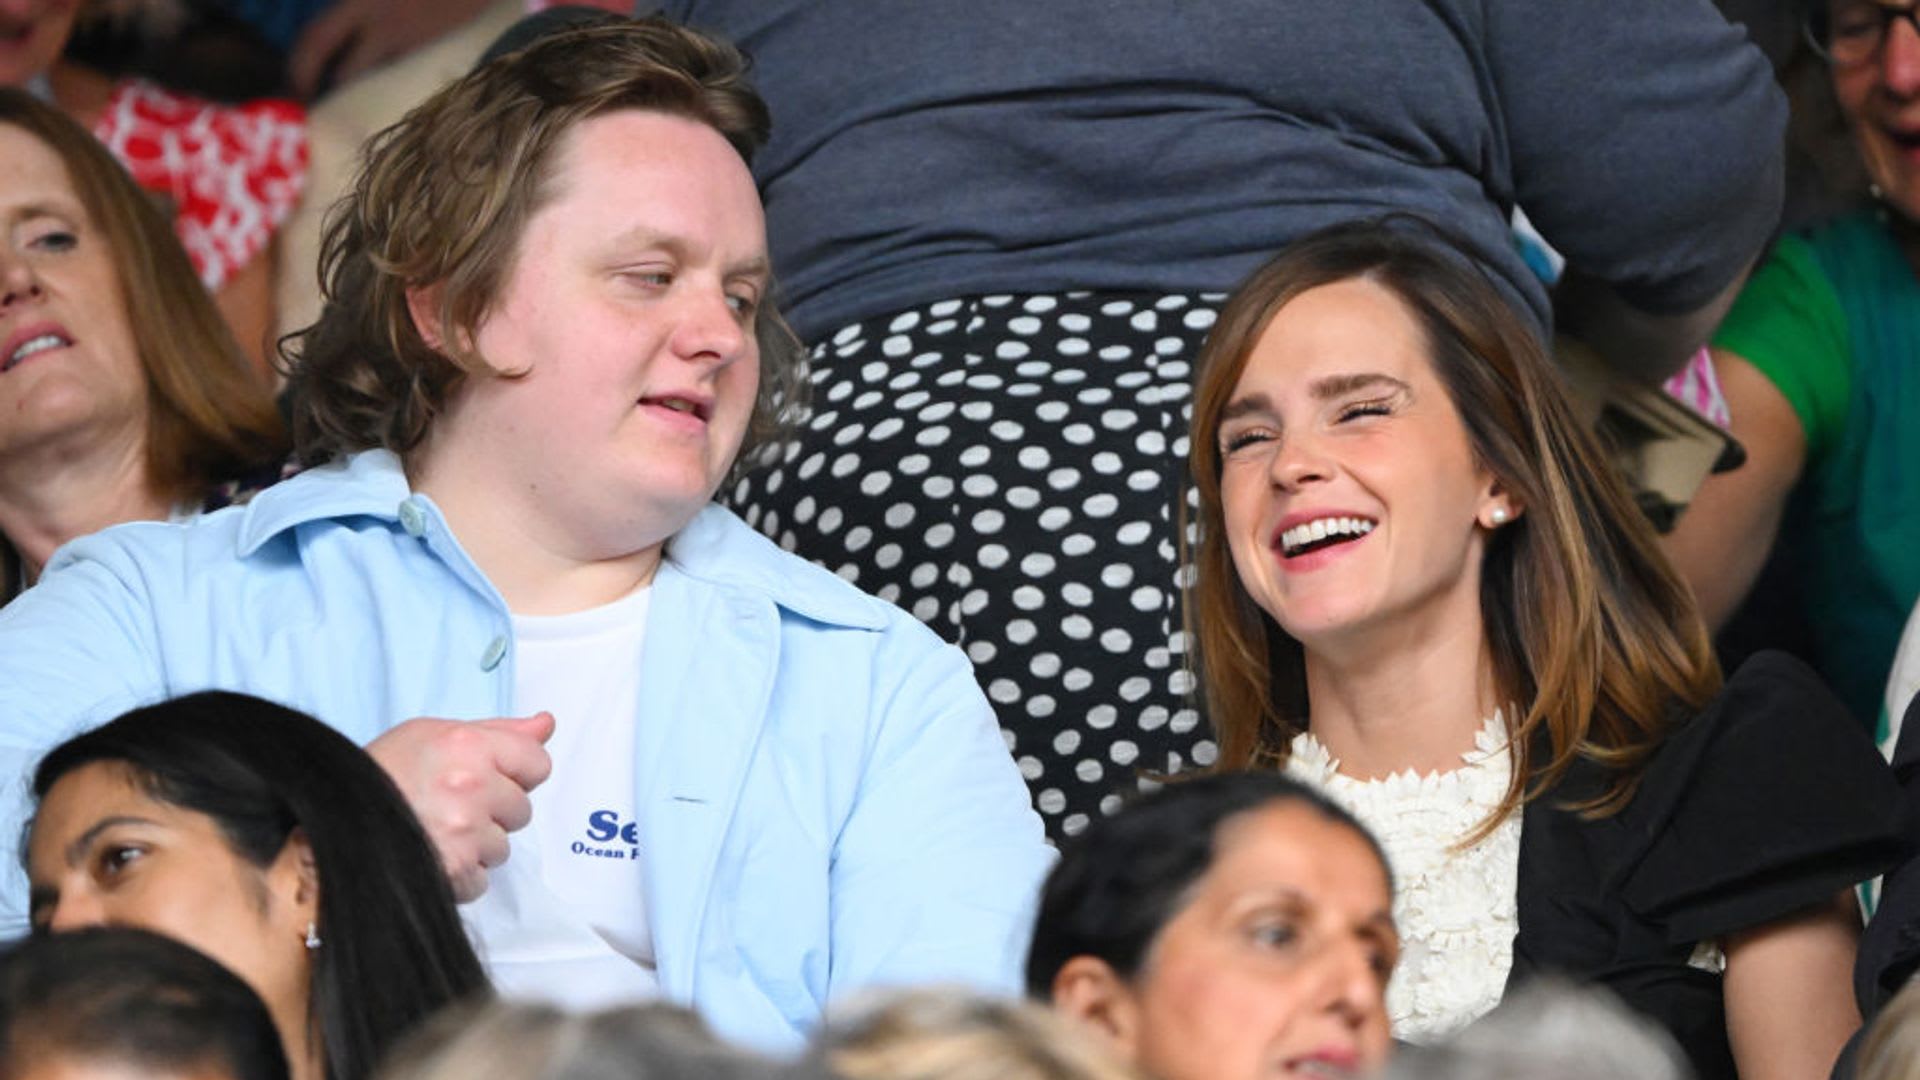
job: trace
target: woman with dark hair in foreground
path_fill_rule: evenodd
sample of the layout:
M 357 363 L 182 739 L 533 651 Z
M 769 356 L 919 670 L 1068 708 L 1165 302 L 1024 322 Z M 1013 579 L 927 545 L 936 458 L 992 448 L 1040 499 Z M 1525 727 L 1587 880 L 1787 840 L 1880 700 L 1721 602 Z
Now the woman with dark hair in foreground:
M 1246 1080 L 1275 1076 L 1337 1076 L 1374 1069 L 1385 1059 L 1390 1041 L 1383 994 L 1400 949 L 1391 909 L 1392 878 L 1382 852 L 1366 829 L 1346 812 L 1299 782 L 1271 773 L 1241 773 L 1180 782 L 1125 807 L 1068 844 L 1044 889 L 1025 974 L 1028 993 L 1105 1034 L 1119 1054 L 1162 1080 Z
M 294 1080 L 361 1080 L 397 1037 L 449 1003 L 488 993 L 488 985 L 455 910 L 451 891 L 434 850 L 386 773 L 345 737 L 305 715 L 241 693 L 207 692 L 140 709 L 58 746 L 40 762 L 31 787 L 37 806 L 26 844 L 34 931 L 59 932 L 99 924 L 140 926 L 187 942 L 226 964 L 260 993 L 281 1033 Z
M 1459 1029 L 1536 971 L 1555 970 L 1606 986 L 1674 1032 L 1703 1078 L 1823 1075 L 1858 1020 L 1847 990 L 1859 919 L 1850 886 L 1887 868 L 1902 850 L 1900 803 L 1885 766 L 1812 672 L 1783 656 L 1760 655 L 1722 684 L 1695 603 L 1566 398 L 1525 321 L 1436 229 L 1409 219 L 1340 227 L 1309 236 L 1255 274 L 1226 306 L 1202 356 L 1190 449 L 1201 519 L 1191 613 L 1223 766 L 1274 766 L 1321 786 L 1379 834 L 1400 879 L 1395 912 L 1407 948 L 1388 1001 L 1397 1036 L 1422 1043 Z
M 97 928 L 68 934 L 31 937 L 0 953 L 0 1075 L 12 1080 L 47 1080 L 102 1075 L 209 1080 L 288 1080 L 287 1063 L 271 1017 L 258 996 L 237 976 L 203 954 L 177 941 L 141 930 Z

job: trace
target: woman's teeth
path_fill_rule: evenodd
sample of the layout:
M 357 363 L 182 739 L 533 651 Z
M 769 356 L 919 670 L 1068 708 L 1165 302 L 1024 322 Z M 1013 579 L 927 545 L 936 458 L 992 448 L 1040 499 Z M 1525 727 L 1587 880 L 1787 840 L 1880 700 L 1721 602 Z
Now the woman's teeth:
M 0 371 L 9 370 L 36 353 L 68 344 L 63 338 L 53 334 L 45 334 L 26 341 L 16 349 L 5 360 L 4 365 L 0 365 Z
M 1281 537 L 1283 554 L 1290 557 L 1300 554 L 1312 546 L 1328 541 L 1364 536 L 1375 528 L 1375 523 L 1362 518 L 1348 517 L 1332 517 L 1313 520 L 1286 530 Z

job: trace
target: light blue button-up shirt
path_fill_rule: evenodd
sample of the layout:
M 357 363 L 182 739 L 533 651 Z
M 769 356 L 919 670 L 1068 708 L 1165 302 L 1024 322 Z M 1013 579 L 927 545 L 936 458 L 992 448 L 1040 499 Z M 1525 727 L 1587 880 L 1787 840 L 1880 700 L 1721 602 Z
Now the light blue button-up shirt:
M 698 1007 L 721 1034 L 772 1050 L 796 1046 L 830 1000 L 864 986 L 950 980 L 1014 992 L 1034 899 L 1051 857 L 1029 799 L 965 657 L 906 614 L 773 545 L 724 509 L 710 506 L 670 541 L 653 587 L 638 717 L 635 787 L 660 985 L 670 998 Z M 395 456 L 374 450 L 288 480 L 241 506 L 181 524 L 120 525 L 57 552 L 40 583 L 0 611 L 0 774 L 9 786 L 0 814 L 0 844 L 11 845 L 26 814 L 25 776 L 41 754 L 65 737 L 141 704 L 210 687 L 251 692 L 312 713 L 364 744 L 410 716 L 480 719 L 513 711 L 513 636 L 506 604 L 457 543 L 433 502 L 412 492 Z M 0 872 L 0 931 L 23 929 L 25 882 L 14 858 Z

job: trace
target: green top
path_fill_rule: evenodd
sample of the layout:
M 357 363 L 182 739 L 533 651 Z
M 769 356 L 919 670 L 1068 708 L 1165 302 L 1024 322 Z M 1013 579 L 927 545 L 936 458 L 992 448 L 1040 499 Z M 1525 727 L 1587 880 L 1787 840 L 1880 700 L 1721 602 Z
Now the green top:
M 1806 437 L 1807 460 L 1781 526 L 1799 563 L 1821 671 L 1869 731 L 1875 727 L 1894 650 L 1911 607 L 1920 596 L 1920 365 L 1920 282 L 1877 213 L 1863 211 L 1814 230 L 1784 238 L 1750 281 L 1716 336 L 1715 345 L 1750 360 L 1783 394 L 1797 414 Z

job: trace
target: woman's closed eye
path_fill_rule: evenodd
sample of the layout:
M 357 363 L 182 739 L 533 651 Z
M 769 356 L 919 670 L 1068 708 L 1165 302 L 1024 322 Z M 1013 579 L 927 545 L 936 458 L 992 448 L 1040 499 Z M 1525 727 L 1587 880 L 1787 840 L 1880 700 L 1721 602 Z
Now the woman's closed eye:
M 1393 404 L 1390 399 L 1381 398 L 1345 404 L 1340 409 L 1337 415 L 1338 422 L 1345 422 L 1365 417 L 1390 415 L 1393 410 Z
M 1221 442 L 1222 453 L 1231 454 L 1245 448 L 1269 441 L 1274 437 L 1274 432 L 1263 428 L 1248 428 L 1223 434 Z

